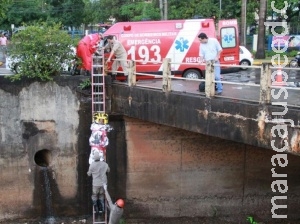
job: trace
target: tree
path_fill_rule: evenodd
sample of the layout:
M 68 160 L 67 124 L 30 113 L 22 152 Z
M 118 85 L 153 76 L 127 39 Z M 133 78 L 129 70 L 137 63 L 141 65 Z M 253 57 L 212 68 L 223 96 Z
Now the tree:
M 265 57 L 265 25 L 264 23 L 266 20 L 267 0 L 260 0 L 259 16 L 258 33 L 258 38 L 257 51 L 255 57 L 258 59 L 264 59 Z
M 84 0 L 45 0 L 45 2 L 47 6 L 47 11 L 49 16 L 48 19 L 57 23 L 61 23 L 65 26 L 73 26 L 77 27 L 82 24 L 83 20 L 84 10 L 83 10 L 85 5 L 83 1 Z
M 158 8 L 154 8 L 154 6 L 152 3 L 142 2 L 139 2 L 135 3 L 130 3 L 122 6 L 119 13 L 122 17 L 126 17 L 130 19 L 127 19 L 131 21 L 151 20 L 159 20 L 160 18 L 159 10 Z
M 74 27 L 78 27 L 82 24 L 83 20 L 84 11 L 81 9 L 84 9 L 85 4 L 84 3 L 82 0 L 66 0 L 62 5 L 62 11 L 61 20 L 60 22 L 67 26 Z
M 17 27 L 22 25 L 24 23 L 28 23 L 46 19 L 47 15 L 44 13 L 42 9 L 43 5 L 42 5 L 40 0 L 31 0 L 29 1 L 12 1 L 10 5 L 7 8 L 6 17 L 7 21 L 9 24 L 13 24 Z
M 168 19 L 184 19 L 199 18 L 203 17 L 204 18 L 210 18 L 214 16 L 219 14 L 219 6 L 216 4 L 212 4 L 211 0 L 193 0 L 187 1 L 169 0 L 168 15 Z M 204 7 L 199 7 L 199 6 L 203 6 Z
M 281 0 L 273 1 L 274 7 L 271 7 L 272 1 L 268 1 L 268 14 L 272 19 L 272 21 L 280 22 L 285 21 L 290 24 L 290 28 L 292 33 L 298 33 L 299 31 L 299 21 L 300 15 L 299 11 L 300 7 L 300 1 L 298 0 L 293 0 L 287 1 Z M 282 28 L 280 27 L 276 27 L 275 30 L 277 33 L 281 33 Z
M 1 4 L 0 11 L 0 19 L 2 19 L 6 17 L 7 8 L 11 3 L 12 0 L 0 0 L 0 6 Z
M 240 39 L 240 45 L 246 46 L 246 33 L 247 27 L 246 20 L 247 16 L 246 18 L 247 12 L 246 8 L 247 6 L 247 0 L 242 0 L 241 9 L 241 30 L 240 34 L 241 32 Z
M 72 54 L 71 47 L 74 43 L 69 35 L 61 29 L 61 24 L 48 24 L 45 22 L 41 23 L 36 23 L 33 25 L 25 25 L 25 29 L 19 32 L 13 36 L 10 45 L 9 56 L 12 62 L 18 63 L 18 73 L 9 77 L 12 81 L 19 80 L 24 77 L 32 79 L 36 79 L 44 81 L 52 80 L 52 76 L 59 75 L 63 68 L 63 64 L 70 62 L 74 59 L 74 54 Z

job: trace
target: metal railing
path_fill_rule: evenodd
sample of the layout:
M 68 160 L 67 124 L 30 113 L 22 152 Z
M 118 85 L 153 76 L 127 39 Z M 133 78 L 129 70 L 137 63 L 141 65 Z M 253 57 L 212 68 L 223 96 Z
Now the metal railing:
M 291 72 L 296 76 L 300 68 L 294 68 L 284 67 L 284 72 L 282 67 L 278 66 L 274 66 L 270 63 L 264 63 L 260 66 L 231 65 L 219 64 L 218 66 L 237 69 L 248 68 L 258 70 L 260 75 L 257 79 L 258 83 L 248 82 L 249 83 L 234 81 L 225 81 L 223 76 L 223 80 L 219 81 L 215 81 L 214 76 L 214 71 L 215 65 L 213 61 L 209 61 L 202 65 L 206 66 L 205 73 L 205 79 L 191 79 L 172 75 L 171 66 L 177 63 L 172 63 L 170 59 L 166 58 L 161 62 L 158 62 L 163 65 L 162 75 L 156 75 L 145 73 L 136 73 L 136 63 L 145 61 L 138 61 L 128 60 L 128 79 L 127 84 L 131 87 L 137 86 L 147 88 L 156 89 L 160 89 L 165 92 L 178 91 L 186 93 L 200 95 L 209 98 L 216 97 L 220 97 L 238 100 L 258 102 L 261 104 L 270 104 L 278 102 L 286 101 L 288 106 L 296 107 L 300 108 L 300 101 L 298 96 L 300 92 L 299 86 L 294 85 L 286 81 L 286 76 L 289 76 Z M 225 87 L 222 95 L 220 96 L 215 94 L 215 83 L 222 83 Z M 137 82 L 137 75 L 152 77 L 154 81 L 142 81 L 142 79 Z M 200 82 L 205 82 L 205 92 L 202 93 L 194 89 L 198 87 Z M 195 67 L 199 67 L 199 63 L 182 63 L 180 64 L 192 65 Z M 279 72 L 283 73 L 280 78 L 278 78 Z M 109 72 L 124 73 L 119 71 L 111 71 Z M 184 81 L 181 84 L 177 81 Z M 278 82 L 281 78 L 282 82 Z

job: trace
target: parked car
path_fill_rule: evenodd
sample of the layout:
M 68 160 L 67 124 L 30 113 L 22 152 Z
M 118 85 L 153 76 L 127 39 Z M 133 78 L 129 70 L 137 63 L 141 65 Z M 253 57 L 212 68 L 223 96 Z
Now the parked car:
M 240 49 L 240 60 L 239 64 L 242 65 L 249 66 L 253 65 L 253 60 L 254 62 L 253 55 L 245 46 L 241 46 L 239 47 Z M 249 68 L 246 67 L 241 67 L 241 69 L 245 70 Z

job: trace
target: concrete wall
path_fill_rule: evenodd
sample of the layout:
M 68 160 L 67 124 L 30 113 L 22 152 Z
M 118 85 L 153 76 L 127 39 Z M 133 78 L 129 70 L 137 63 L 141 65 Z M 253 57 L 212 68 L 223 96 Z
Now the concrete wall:
M 276 167 L 276 172 L 286 174 L 288 178 L 278 178 L 288 180 L 288 192 L 284 194 L 271 192 L 271 183 L 277 179 L 272 177 L 271 168 L 272 168 L 271 159 L 275 153 L 269 150 L 220 139 L 152 123 L 126 118 L 127 162 L 128 166 L 127 173 L 126 200 L 128 205 L 126 213 L 128 217 L 178 217 L 182 216 L 195 217 L 216 216 L 225 217 L 235 223 L 244 223 L 247 215 L 252 214 L 257 221 L 271 220 L 271 196 L 287 195 L 288 199 L 280 202 L 287 205 L 288 209 L 275 210 L 277 214 L 285 214 L 291 219 L 300 217 L 298 212 L 299 206 L 299 192 L 300 176 L 299 171 L 300 158 L 293 155 L 288 155 L 288 165 L 284 168 Z M 273 218 L 272 223 L 277 222 Z
M 75 90 L 81 80 L 60 78 L 59 83 L 53 82 L 42 83 L 32 82 L 10 83 L 1 77 L 0 102 L 0 200 L 0 220 L 24 217 L 47 216 L 52 214 L 69 215 L 87 214 L 88 191 L 84 189 L 86 185 L 81 183 L 84 174 L 84 181 L 86 181 L 86 175 L 88 152 L 88 141 L 83 139 L 88 139 L 89 132 L 88 127 L 91 122 L 90 103 L 87 111 L 80 99 L 80 95 Z M 48 205 L 44 202 L 48 199 L 45 190 L 47 186 L 51 186 L 52 197 Z M 46 211 L 48 206 L 53 207 L 50 211 Z
M 259 147 L 266 148 L 272 150 L 271 141 L 275 141 L 274 146 L 289 153 L 300 155 L 300 117 L 299 108 L 289 107 L 282 117 L 275 114 L 281 114 L 284 110 L 282 106 L 260 104 L 255 102 L 239 101 L 228 98 L 207 98 L 202 95 L 195 95 L 177 91 L 167 92 L 158 89 L 154 89 L 138 86 L 130 87 L 127 85 L 120 85 L 116 84 L 111 87 L 113 97 L 112 104 L 112 111 L 126 116 L 147 121 L 174 127 L 203 134 Z M 273 131 L 273 128 L 278 129 L 277 125 L 285 122 L 287 136 L 283 137 Z

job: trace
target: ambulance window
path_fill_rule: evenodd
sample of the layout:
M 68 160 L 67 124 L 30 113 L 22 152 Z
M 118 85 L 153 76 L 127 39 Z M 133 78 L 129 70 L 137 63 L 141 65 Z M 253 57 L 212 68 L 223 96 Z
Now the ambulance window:
M 236 29 L 233 27 L 225 27 L 221 29 L 220 37 L 221 43 L 222 48 L 231 48 L 236 47 L 237 43 L 236 38 Z

